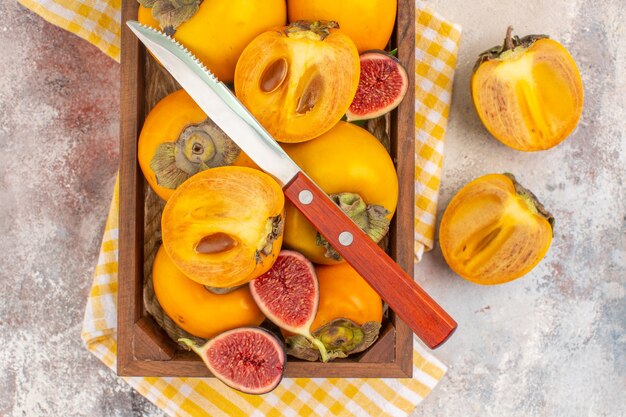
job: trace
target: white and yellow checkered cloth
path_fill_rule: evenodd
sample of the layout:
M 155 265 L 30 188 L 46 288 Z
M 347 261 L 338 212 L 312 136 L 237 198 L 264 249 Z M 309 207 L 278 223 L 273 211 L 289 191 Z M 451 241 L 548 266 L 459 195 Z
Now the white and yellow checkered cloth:
M 285 378 L 277 389 L 266 395 L 256 396 L 243 394 L 228 388 L 215 379 L 205 378 L 156 378 L 134 377 L 124 378 L 130 385 L 170 416 L 352 416 L 381 415 L 406 416 L 426 397 L 444 375 L 447 367 L 425 350 L 415 337 L 413 355 L 413 379 L 369 379 Z M 439 15 L 426 3 L 416 2 L 416 83 L 415 88 L 416 110 L 416 211 L 415 224 L 416 254 L 418 258 L 433 245 L 437 200 L 443 153 L 443 142 L 451 96 L 452 82 L 461 27 L 449 23 Z M 117 288 L 118 250 L 118 186 L 117 183 L 105 229 L 100 254 L 86 308 L 82 337 L 88 349 L 112 370 L 116 370 Z M 81 36 L 96 45 L 114 59 L 119 60 L 120 22 L 120 0 L 18 0 L 23 4 L 53 23 Z
M 420 260 L 424 251 L 431 250 L 433 246 L 444 146 L 444 138 L 450 106 L 453 81 L 461 29 L 458 25 L 450 23 L 422 2 L 418 2 L 416 13 L 415 82 L 415 125 L 416 129 L 415 216 L 415 248 L 417 259 Z
M 120 56 L 121 24 L 121 0 L 18 0 L 18 2 L 40 15 L 46 20 L 77 35 L 95 45 L 112 58 L 119 62 Z

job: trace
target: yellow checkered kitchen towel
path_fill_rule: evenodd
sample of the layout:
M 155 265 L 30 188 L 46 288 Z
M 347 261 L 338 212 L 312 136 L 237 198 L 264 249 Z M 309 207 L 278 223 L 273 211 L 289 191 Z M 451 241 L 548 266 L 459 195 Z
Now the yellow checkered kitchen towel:
M 271 393 L 257 396 L 240 393 L 225 386 L 214 378 L 164 378 L 128 377 L 124 378 L 131 386 L 171 416 L 240 416 L 244 417 L 279 416 L 406 416 L 426 397 L 444 375 L 447 368 L 415 340 L 413 354 L 413 379 L 303 378 L 284 378 L 278 387 Z M 116 369 L 116 322 L 118 250 L 118 185 L 116 182 L 114 195 L 106 225 L 99 259 L 87 305 L 83 327 L 82 337 L 88 349 L 112 370 Z
M 19 3 L 35 12 L 48 21 L 77 35 L 95 45 L 112 58 L 119 62 L 120 57 L 121 21 L 121 0 L 18 0 Z
M 448 22 L 427 4 L 418 1 L 416 7 L 415 74 L 415 126 L 416 130 L 415 215 L 415 251 L 418 262 L 422 257 L 423 253 L 432 249 L 434 240 L 436 217 L 444 147 L 444 137 L 447 125 L 457 53 L 461 34 L 460 26 Z
M 287 378 L 271 393 L 260 396 L 246 395 L 227 388 L 214 379 L 186 378 L 155 378 L 133 377 L 123 378 L 134 388 L 168 414 L 174 416 L 263 416 L 267 415 L 304 416 L 348 416 L 385 415 L 404 416 L 410 413 L 428 394 L 445 374 L 446 367 L 426 350 L 415 338 L 413 356 L 413 379 L 365 379 Z M 449 109 L 456 56 L 461 31 L 459 26 L 447 22 L 426 3 L 418 1 L 416 5 L 416 81 L 415 88 L 416 110 L 416 213 L 415 222 L 416 256 L 420 259 L 424 251 L 432 248 L 434 235 L 437 199 L 443 154 L 443 141 Z M 118 185 L 116 185 L 84 318 L 82 337 L 88 349 L 112 370 L 116 370 L 116 358 L 118 238 Z M 81 36 L 96 45 L 114 59 L 119 60 L 120 18 L 121 0 L 18 0 L 24 5 L 55 24 Z

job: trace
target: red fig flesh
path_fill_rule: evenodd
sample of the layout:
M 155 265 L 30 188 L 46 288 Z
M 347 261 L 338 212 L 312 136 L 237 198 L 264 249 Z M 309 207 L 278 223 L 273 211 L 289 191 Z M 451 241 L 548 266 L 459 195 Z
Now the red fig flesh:
M 178 339 L 188 346 L 201 357 L 208 368 L 214 376 L 227 385 L 242 392 L 250 394 L 262 394 L 270 392 L 277 387 L 283 376 L 286 359 L 283 343 L 269 332 L 260 328 L 244 327 L 227 331 L 210 340 L 201 347 L 196 346 L 193 341 L 186 339 Z
M 408 74 L 397 58 L 384 51 L 367 51 L 360 55 L 361 70 L 358 88 L 352 103 L 346 113 L 347 120 L 351 121 L 371 119 L 385 114 L 396 108 L 404 98 L 408 87 Z
M 300 253 L 294 251 L 282 250 L 273 265 L 266 273 L 249 282 L 250 291 L 257 304 L 266 317 L 282 329 L 304 336 L 320 350 L 320 354 L 323 362 L 328 360 L 326 349 L 322 342 L 312 336 L 310 332 L 310 327 L 316 315 L 319 301 L 319 288 L 316 274 L 312 263 Z

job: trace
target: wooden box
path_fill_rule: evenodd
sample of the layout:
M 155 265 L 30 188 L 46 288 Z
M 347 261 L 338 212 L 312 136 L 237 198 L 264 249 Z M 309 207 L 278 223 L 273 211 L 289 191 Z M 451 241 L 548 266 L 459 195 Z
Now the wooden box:
M 137 139 L 145 116 L 155 101 L 147 102 L 147 77 L 154 76 L 155 71 L 161 71 L 125 24 L 126 20 L 136 20 L 138 4 L 136 0 L 122 0 L 121 109 L 120 142 L 120 202 L 119 247 L 118 324 L 118 351 L 117 371 L 120 376 L 206 377 L 212 375 L 195 354 L 179 348 L 145 310 L 142 296 L 146 272 L 151 268 L 147 248 L 154 248 L 159 237 L 146 232 L 146 225 L 158 218 L 153 212 L 151 204 L 158 203 L 143 177 L 137 161 Z M 388 311 L 378 341 L 366 351 L 353 357 L 324 363 L 302 361 L 289 357 L 285 375 L 291 377 L 412 377 L 412 332 L 392 311 Z M 398 208 L 392 223 L 387 244 L 388 253 L 409 275 L 413 276 L 414 248 L 414 90 L 410 88 L 402 104 L 385 119 L 383 125 L 389 138 L 389 149 L 396 166 L 400 184 Z M 415 6 L 413 0 L 399 0 L 396 26 L 391 44 L 398 49 L 398 57 L 408 70 L 411 87 L 414 83 L 414 36 Z

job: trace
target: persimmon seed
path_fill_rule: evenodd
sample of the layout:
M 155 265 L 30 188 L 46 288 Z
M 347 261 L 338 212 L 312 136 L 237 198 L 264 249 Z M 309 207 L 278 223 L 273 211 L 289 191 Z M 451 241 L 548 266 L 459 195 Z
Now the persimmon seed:
M 225 233 L 219 232 L 203 237 L 197 244 L 195 249 L 197 253 L 208 254 L 213 254 L 222 252 L 227 251 L 233 248 L 237 245 L 237 241 L 229 235 Z
M 280 59 L 275 61 L 266 68 L 262 75 L 260 83 L 260 87 L 262 91 L 266 93 L 270 93 L 276 90 L 282 84 L 286 77 L 288 70 L 288 66 L 287 62 L 285 58 Z

